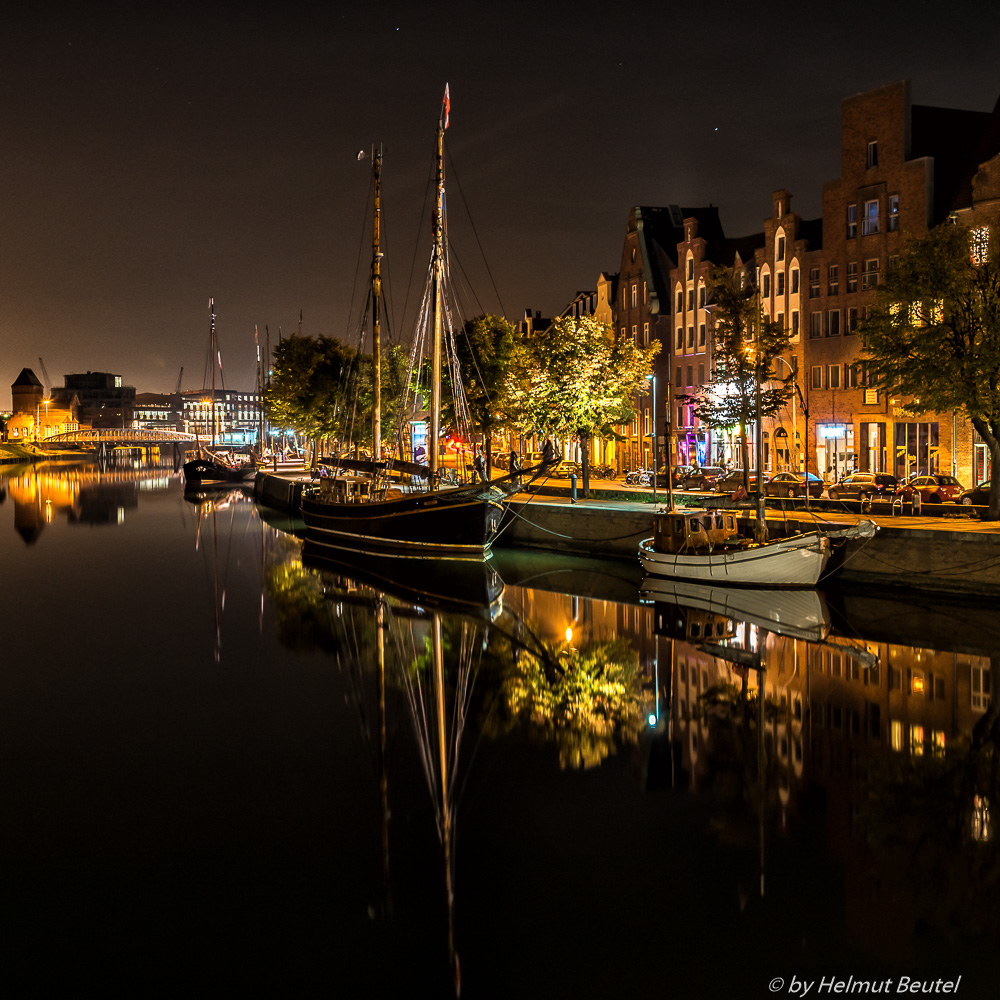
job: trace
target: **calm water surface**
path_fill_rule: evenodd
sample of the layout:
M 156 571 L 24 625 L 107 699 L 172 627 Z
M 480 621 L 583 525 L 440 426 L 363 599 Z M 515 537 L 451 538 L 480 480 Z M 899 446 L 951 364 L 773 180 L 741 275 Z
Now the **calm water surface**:
M 754 615 L 693 606 L 675 597 L 640 603 L 638 567 L 498 551 L 491 567 L 507 585 L 493 604 L 478 600 L 498 579 L 429 580 L 438 602 L 413 599 L 421 578 L 368 563 L 347 567 L 315 565 L 286 521 L 238 493 L 194 503 L 170 469 L 0 468 L 0 559 L 2 563 L 2 849 L 5 980 L 26 977 L 28 995 L 66 988 L 147 994 L 257 991 L 285 995 L 411 995 L 481 997 L 788 996 L 822 980 L 931 984 L 961 978 L 958 996 L 997 996 L 1000 967 L 997 753 L 990 736 L 991 651 L 1000 647 L 1000 624 L 992 608 L 958 608 L 870 595 L 826 595 L 819 627 L 797 638 L 764 633 Z M 766 667 L 763 711 L 757 697 L 759 671 L 735 661 L 760 654 Z

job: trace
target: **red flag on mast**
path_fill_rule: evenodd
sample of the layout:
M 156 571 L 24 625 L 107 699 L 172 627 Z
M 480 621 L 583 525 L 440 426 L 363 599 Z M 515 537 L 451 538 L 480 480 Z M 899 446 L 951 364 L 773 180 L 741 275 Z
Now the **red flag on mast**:
M 448 82 L 446 83 L 443 106 L 443 125 L 446 130 L 449 126 L 450 104 L 450 95 Z

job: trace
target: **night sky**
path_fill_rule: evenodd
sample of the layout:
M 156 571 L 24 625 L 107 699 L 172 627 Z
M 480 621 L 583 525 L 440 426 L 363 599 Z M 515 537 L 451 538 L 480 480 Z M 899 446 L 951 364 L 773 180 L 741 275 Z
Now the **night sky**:
M 405 340 L 429 251 L 429 224 L 422 214 L 443 87 L 450 82 L 449 205 L 453 246 L 476 295 L 469 308 L 519 316 L 527 306 L 551 316 L 606 270 L 618 270 L 628 209 L 635 204 L 717 204 L 729 236 L 760 230 L 774 188 L 788 187 L 802 216 L 819 215 L 822 182 L 839 176 L 839 104 L 845 96 L 910 77 L 914 102 L 990 111 L 1000 92 L 1000 8 L 979 2 L 916 3 L 862 5 L 632 4 L 274 4 L 191 11 L 180 5 L 65 12 L 42 4 L 34 14 L 5 14 L 0 72 L 0 407 L 9 406 L 9 383 L 41 356 L 55 385 L 68 373 L 91 370 L 116 372 L 140 391 L 173 391 L 183 364 L 185 389 L 203 386 L 210 296 L 214 296 L 227 386 L 254 387 L 254 325 L 291 333 L 303 313 L 303 333 L 355 337 L 351 308 L 356 271 L 368 268 L 366 202 L 371 173 L 357 151 L 384 144 L 385 243 L 394 334 Z M 499 295 L 494 291 L 467 220 L 466 203 Z

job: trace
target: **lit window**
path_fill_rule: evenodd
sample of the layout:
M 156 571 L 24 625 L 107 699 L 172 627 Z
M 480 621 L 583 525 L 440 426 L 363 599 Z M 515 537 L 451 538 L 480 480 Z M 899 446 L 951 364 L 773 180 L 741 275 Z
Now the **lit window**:
M 862 220 L 862 235 L 871 235 L 879 233 L 879 221 L 878 200 L 865 201 L 864 214 Z
M 945 753 L 946 737 L 944 731 L 934 730 L 932 733 L 931 742 L 932 754 L 936 757 L 943 757 Z
M 899 195 L 893 195 L 889 197 L 888 214 L 888 224 L 887 222 L 888 231 L 898 231 L 899 227 Z
M 840 365 L 830 365 L 828 371 L 828 387 L 831 389 L 836 389 L 840 388 Z
M 902 751 L 903 747 L 903 726 L 901 722 L 893 719 L 890 723 L 890 737 L 892 750 L 897 751 Z
M 910 753 L 915 756 L 921 756 L 924 752 L 924 731 L 922 726 L 916 725 L 910 725 Z
M 633 283 L 631 287 L 631 305 L 634 309 L 637 304 L 637 285 Z

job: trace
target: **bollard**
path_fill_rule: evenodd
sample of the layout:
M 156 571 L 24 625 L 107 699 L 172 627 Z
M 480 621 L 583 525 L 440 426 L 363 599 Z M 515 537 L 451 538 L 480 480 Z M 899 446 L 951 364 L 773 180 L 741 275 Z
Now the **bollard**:
M 915 516 L 919 516 L 921 512 L 921 495 L 919 491 L 915 489 L 913 492 L 912 501 L 913 513 Z
M 575 473 L 571 474 L 571 503 L 577 503 L 577 477 Z

